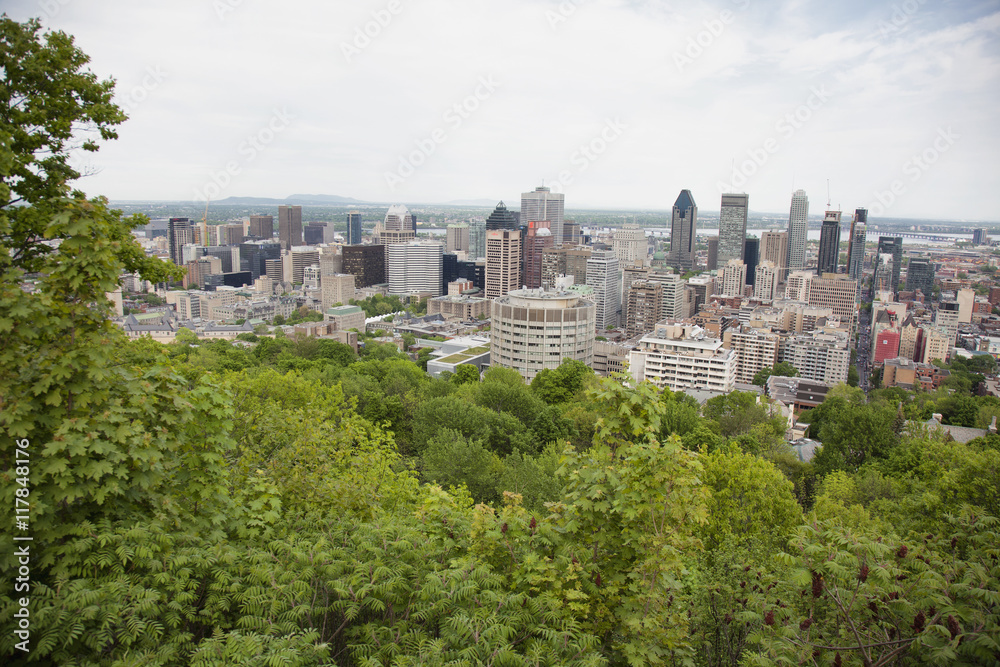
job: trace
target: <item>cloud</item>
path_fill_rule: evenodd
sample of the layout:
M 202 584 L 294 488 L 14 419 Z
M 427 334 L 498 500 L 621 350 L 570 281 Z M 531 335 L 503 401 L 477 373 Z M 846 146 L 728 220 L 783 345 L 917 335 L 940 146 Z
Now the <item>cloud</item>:
M 845 208 L 862 205 L 943 127 L 952 126 L 963 138 L 892 208 L 895 216 L 996 218 L 1000 196 L 994 187 L 1000 131 L 992 115 L 1000 99 L 999 14 L 988 4 L 939 5 L 919 0 L 875 4 L 789 0 L 777 6 L 752 0 L 689 2 L 609 0 L 470 0 L 393 0 L 319 4 L 294 0 L 277 7 L 254 0 L 181 0 L 165 5 L 110 0 L 98 4 L 66 2 L 45 21 L 76 36 L 100 76 L 115 76 L 132 116 L 114 141 L 90 159 L 100 172 L 82 185 L 116 199 L 186 198 L 240 155 L 240 144 L 265 127 L 274 109 L 286 109 L 296 118 L 230 180 L 226 194 L 281 197 L 294 192 L 328 192 L 370 200 L 442 201 L 483 197 L 515 200 L 520 192 L 559 174 L 610 118 L 622 118 L 629 128 L 566 187 L 568 206 L 667 208 L 680 188 L 691 188 L 703 209 L 715 208 L 718 181 L 772 136 L 781 145 L 745 184 L 755 210 L 786 211 L 792 184 L 821 194 L 829 177 Z M 439 127 L 448 134 L 396 192 L 388 190 L 384 176 Z M 484 75 L 501 83 L 458 127 L 450 125 L 444 115 L 472 94 Z M 783 119 L 800 110 L 816 86 L 825 86 L 831 97 L 787 138 L 778 128 Z M 128 94 L 141 88 L 150 68 L 161 68 L 166 77 L 137 101 Z M 6 11 L 19 20 L 38 12 L 39 4 L 15 1 Z

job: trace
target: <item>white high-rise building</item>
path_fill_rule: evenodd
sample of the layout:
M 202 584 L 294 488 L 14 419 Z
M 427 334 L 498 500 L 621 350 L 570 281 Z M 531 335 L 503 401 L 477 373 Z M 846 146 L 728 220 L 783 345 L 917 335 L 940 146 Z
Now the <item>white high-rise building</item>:
M 748 194 L 723 194 L 721 200 L 719 227 L 719 243 L 717 253 L 717 266 L 725 266 L 732 259 L 743 259 L 744 245 L 746 238 L 746 232 L 748 212 Z
M 788 230 L 788 269 L 793 271 L 805 268 L 805 253 L 808 228 L 808 214 L 809 202 L 805 191 L 800 189 L 793 194 L 791 201 Z
M 736 381 L 745 384 L 751 384 L 756 373 L 765 368 L 772 368 L 779 358 L 780 344 L 780 336 L 768 330 L 760 330 L 744 325 L 727 329 L 723 335 L 724 345 L 727 349 L 733 350 L 737 358 L 736 364 L 737 368 Z
M 376 226 L 375 232 L 380 244 L 387 245 L 408 243 L 414 240 L 416 236 L 415 221 L 405 205 L 396 204 L 389 207 L 382 224 Z
M 433 296 L 440 296 L 442 289 L 442 268 L 443 244 L 431 242 L 411 242 L 404 244 L 394 244 L 386 247 L 389 294 L 407 294 L 415 292 L 428 292 Z
M 798 369 L 800 378 L 832 384 L 846 383 L 850 364 L 849 333 L 840 331 L 816 331 L 811 333 L 794 336 L 787 339 L 782 348 L 782 360 Z
M 764 261 L 757 265 L 755 272 L 755 281 L 753 298 L 758 300 L 771 302 L 775 301 L 780 270 L 772 261 Z
M 665 319 L 682 319 L 685 315 L 685 293 L 688 282 L 682 279 L 681 275 L 654 270 L 649 273 L 648 280 L 661 283 L 663 287 L 663 299 L 662 314 Z
M 807 302 L 809 301 L 811 282 L 816 277 L 812 272 L 804 271 L 795 271 L 788 275 L 785 293 L 785 299 L 789 300 Z
M 521 206 L 519 224 L 524 226 L 533 221 L 549 221 L 555 245 L 557 246 L 565 242 L 563 225 L 564 221 L 564 203 L 565 195 L 561 193 L 552 193 L 550 188 L 543 186 L 539 186 L 532 192 L 521 193 Z
M 646 264 L 647 254 L 647 243 L 644 230 L 635 225 L 630 224 L 615 231 L 613 239 L 613 248 L 621 266 L 626 267 Z
M 629 355 L 629 371 L 637 382 L 648 380 L 659 387 L 667 387 L 674 391 L 691 389 L 727 392 L 735 390 L 737 357 L 733 351 L 723 348 L 723 340 L 707 336 L 705 331 L 699 326 L 666 321 L 656 325 L 654 332 L 642 337 L 637 346 Z
M 601 330 L 612 329 L 618 327 L 621 308 L 621 277 L 618 259 L 613 251 L 593 251 L 587 262 L 587 285 L 594 289 L 593 298 L 597 307 L 596 324 Z
M 729 259 L 723 271 L 723 281 L 722 294 L 728 296 L 743 296 L 743 289 L 746 284 L 747 268 L 745 263 L 740 259 Z

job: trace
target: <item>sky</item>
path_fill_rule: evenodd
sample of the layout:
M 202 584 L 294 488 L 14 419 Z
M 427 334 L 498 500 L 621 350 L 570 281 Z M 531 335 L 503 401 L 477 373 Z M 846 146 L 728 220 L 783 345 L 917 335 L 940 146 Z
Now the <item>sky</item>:
M 753 212 L 787 212 L 792 192 L 801 188 L 810 196 L 810 213 L 833 209 L 869 208 L 871 217 L 1000 221 L 1000 122 L 1000 1 L 898 0 L 887 2 L 813 0 L 688 2 L 644 0 L 376 0 L 323 2 L 244 0 L 4 0 L 3 11 L 16 20 L 39 17 L 44 27 L 72 34 L 98 76 L 117 80 L 117 99 L 130 116 L 115 140 L 76 162 L 90 174 L 79 183 L 87 193 L 117 200 L 221 200 L 231 196 L 284 197 L 294 194 L 331 194 L 367 201 L 411 204 L 503 199 L 517 209 L 520 193 L 543 184 L 566 195 L 566 208 L 669 209 L 681 189 L 690 189 L 699 208 L 718 211 L 721 192 L 747 192 Z

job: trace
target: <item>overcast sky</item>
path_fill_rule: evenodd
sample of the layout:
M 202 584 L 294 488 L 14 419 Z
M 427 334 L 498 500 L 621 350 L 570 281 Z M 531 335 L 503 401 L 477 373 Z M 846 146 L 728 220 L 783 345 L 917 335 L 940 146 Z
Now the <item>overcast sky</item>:
M 39 16 L 44 26 L 73 34 L 99 77 L 114 77 L 131 118 L 88 164 L 98 172 L 82 181 L 85 191 L 115 199 L 194 199 L 319 193 L 410 204 L 486 198 L 519 204 L 519 194 L 543 183 L 566 193 L 566 208 L 670 208 L 680 189 L 689 188 L 700 208 L 718 211 L 721 191 L 747 191 L 753 211 L 787 212 L 793 189 L 806 189 L 813 214 L 826 208 L 828 178 L 834 208 L 870 207 L 872 216 L 1000 221 L 1000 121 L 1000 2 L 909 0 L 874 2 L 817 0 L 690 2 L 627 0 L 462 0 L 287 1 L 241 0 L 34 0 L 5 0 L 4 11 L 17 20 Z

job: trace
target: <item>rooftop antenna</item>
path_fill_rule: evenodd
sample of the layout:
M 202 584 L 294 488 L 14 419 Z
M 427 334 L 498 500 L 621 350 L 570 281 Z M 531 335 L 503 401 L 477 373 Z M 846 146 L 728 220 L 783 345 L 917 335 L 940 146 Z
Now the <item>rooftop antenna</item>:
M 830 181 L 831 180 L 827 179 L 828 191 L 828 198 L 827 209 L 829 210 L 831 206 L 830 185 Z

